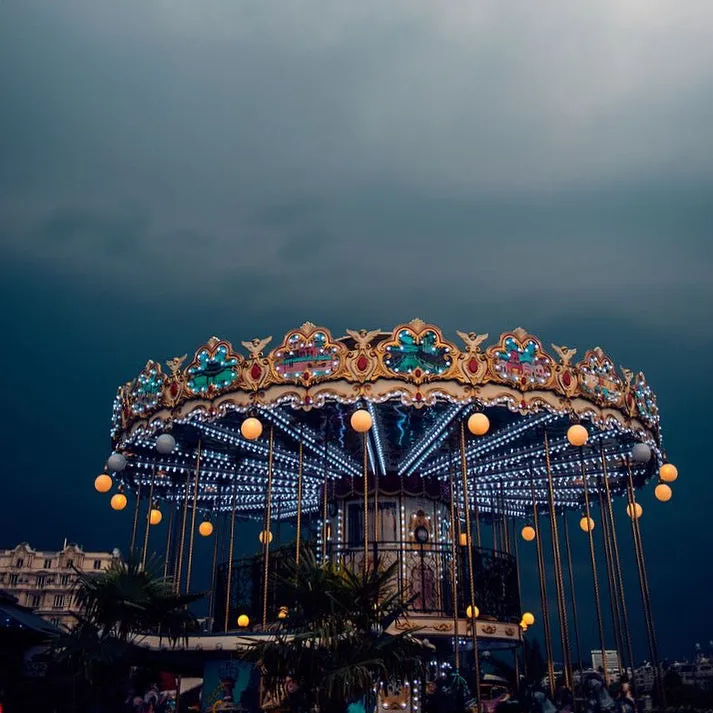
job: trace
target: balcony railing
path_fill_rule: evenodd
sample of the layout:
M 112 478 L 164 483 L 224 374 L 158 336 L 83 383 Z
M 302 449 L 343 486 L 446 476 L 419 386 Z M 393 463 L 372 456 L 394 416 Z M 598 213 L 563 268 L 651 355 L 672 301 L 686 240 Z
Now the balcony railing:
M 409 603 L 409 611 L 416 615 L 425 615 L 440 618 L 453 618 L 455 605 L 457 617 L 465 618 L 470 599 L 470 574 L 467 547 L 458 546 L 454 562 L 450 543 L 429 543 L 422 545 L 413 542 L 381 541 L 369 545 L 369 564 L 377 560 L 385 567 L 397 563 L 395 585 Z M 506 622 L 518 622 L 521 614 L 515 558 L 506 553 L 473 546 L 472 552 L 475 599 L 481 618 Z M 254 557 L 233 561 L 228 607 L 228 629 L 234 629 L 239 614 L 247 614 L 254 623 L 262 620 L 264 570 L 262 554 Z M 285 560 L 294 558 L 294 546 L 271 551 L 269 562 L 271 575 L 268 579 L 268 620 L 275 621 L 279 607 L 289 603 L 279 600 L 272 580 Z M 364 565 L 364 545 L 330 544 L 326 547 L 326 557 L 356 571 Z M 224 563 L 218 567 L 214 605 L 215 630 L 224 630 L 228 564 Z M 452 584 L 454 563 L 456 580 L 455 599 Z

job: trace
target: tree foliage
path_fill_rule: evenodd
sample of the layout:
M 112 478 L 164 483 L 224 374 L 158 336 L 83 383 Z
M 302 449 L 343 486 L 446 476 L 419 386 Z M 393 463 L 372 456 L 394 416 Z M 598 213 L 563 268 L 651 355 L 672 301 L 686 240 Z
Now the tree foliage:
M 137 638 L 145 634 L 159 634 L 173 643 L 197 629 L 196 619 L 187 606 L 203 596 L 175 594 L 173 584 L 157 575 L 157 561 L 151 560 L 146 568 L 134 560 L 113 562 L 107 570 L 97 573 L 79 573 L 74 595 L 79 611 L 76 625 L 70 630 L 62 633 L 54 643 L 55 659 L 61 666 L 89 682 L 94 681 L 104 671 L 125 662 Z
M 427 647 L 413 635 L 415 631 L 405 628 L 395 633 L 385 633 L 394 622 L 404 622 L 406 603 L 402 601 L 395 587 L 398 564 L 382 567 L 378 561 L 373 569 L 356 571 L 330 563 L 318 563 L 311 551 L 305 551 L 299 565 L 290 562 L 274 582 L 289 610 L 288 617 L 273 625 L 270 639 L 253 643 L 243 655 L 246 659 L 259 665 L 263 674 L 263 683 L 273 696 L 285 696 L 285 682 L 291 681 L 288 702 L 294 710 L 310 710 L 316 703 L 321 711 L 343 713 L 347 703 L 371 697 L 376 684 L 382 682 L 397 686 L 423 676 L 423 656 L 428 653 Z

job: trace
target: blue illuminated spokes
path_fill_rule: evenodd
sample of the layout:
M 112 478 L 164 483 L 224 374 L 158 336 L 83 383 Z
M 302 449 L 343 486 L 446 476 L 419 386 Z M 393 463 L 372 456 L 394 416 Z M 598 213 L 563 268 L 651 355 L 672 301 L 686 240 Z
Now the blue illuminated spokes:
M 337 474 L 348 474 L 359 477 L 361 470 L 354 462 L 351 456 L 341 449 L 334 443 L 328 443 L 326 454 L 321 435 L 306 425 L 295 427 L 289 418 L 278 408 L 260 410 L 260 417 L 271 421 L 284 432 L 294 439 L 296 443 L 302 442 L 304 447 L 308 449 L 320 458 L 326 457 L 328 463 L 337 470 Z M 337 477 L 336 473 L 331 477 Z
M 449 427 L 453 421 L 464 408 L 463 404 L 453 404 L 446 408 L 442 415 L 425 432 L 420 439 L 402 458 L 398 468 L 399 475 L 407 476 L 414 472 L 434 451 L 438 449 L 449 434 Z
M 383 440 L 382 442 L 381 425 L 378 413 L 373 403 L 367 401 L 367 408 L 372 418 L 372 428 L 369 434 L 371 443 L 373 443 L 373 448 L 376 452 L 376 456 L 381 474 L 385 475 L 387 471 L 385 462 Z M 372 470 L 374 468 L 372 463 Z

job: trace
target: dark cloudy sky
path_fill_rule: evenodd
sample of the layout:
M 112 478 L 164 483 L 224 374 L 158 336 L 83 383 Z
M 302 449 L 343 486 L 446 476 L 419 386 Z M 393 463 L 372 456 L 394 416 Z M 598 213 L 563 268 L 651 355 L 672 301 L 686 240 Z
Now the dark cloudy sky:
M 644 494 L 644 527 L 661 645 L 667 655 L 685 654 L 696 641 L 713 638 L 710 616 L 711 491 L 708 454 L 713 244 L 713 4 L 707 0 L 617 0 L 549 2 L 395 0 L 256 2 L 237 0 L 3 0 L 0 4 L 0 282 L 2 484 L 0 514 L 2 546 L 27 538 L 39 547 L 57 547 L 65 536 L 91 547 L 124 546 L 129 516 L 111 513 L 90 485 L 106 459 L 112 398 L 117 385 L 135 375 L 149 357 L 160 360 L 195 349 L 213 333 L 233 340 L 276 335 L 309 319 L 334 329 L 387 327 L 416 316 L 439 323 L 451 337 L 456 329 L 498 332 L 521 325 L 550 342 L 605 347 L 619 363 L 646 371 L 660 398 L 667 449 L 682 471 L 672 502 L 662 506 Z

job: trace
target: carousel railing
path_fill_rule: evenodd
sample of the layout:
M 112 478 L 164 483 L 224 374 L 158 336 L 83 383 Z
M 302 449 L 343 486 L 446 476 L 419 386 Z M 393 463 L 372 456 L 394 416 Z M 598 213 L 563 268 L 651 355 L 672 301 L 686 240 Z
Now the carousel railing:
M 452 618 L 454 605 L 453 588 L 453 557 L 451 544 L 430 542 L 421 545 L 412 541 L 380 541 L 369 544 L 369 566 L 378 561 L 382 567 L 397 564 L 395 586 L 408 604 L 408 610 L 417 615 Z M 507 553 L 485 548 L 473 547 L 472 553 L 475 599 L 481 618 L 506 622 L 518 622 L 521 616 L 515 557 Z M 238 615 L 246 613 L 255 624 L 262 620 L 264 574 L 263 555 L 233 561 L 230 594 L 226 596 L 228 564 L 218 566 L 214 604 L 214 630 L 220 631 L 224 629 L 226 600 L 229 608 L 228 615 L 229 629 L 235 629 Z M 456 553 L 455 567 L 456 589 L 455 605 L 458 617 L 464 618 L 470 602 L 469 574 L 469 559 L 466 547 L 458 546 Z M 280 607 L 288 604 L 279 600 L 274 576 L 287 558 L 294 559 L 294 546 L 271 551 L 269 562 L 271 575 L 268 579 L 268 619 L 273 622 Z M 326 548 L 326 557 L 357 572 L 365 565 L 363 544 L 329 543 Z

